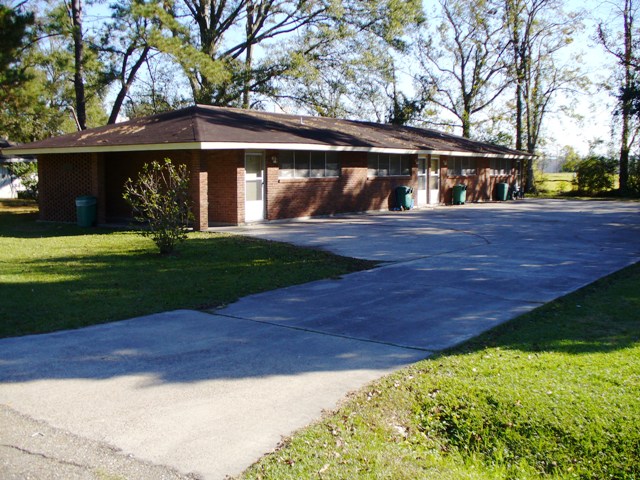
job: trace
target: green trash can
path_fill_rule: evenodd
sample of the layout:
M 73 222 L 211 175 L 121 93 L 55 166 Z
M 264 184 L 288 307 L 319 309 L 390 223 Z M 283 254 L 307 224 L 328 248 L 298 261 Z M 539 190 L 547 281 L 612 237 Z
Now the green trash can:
M 90 227 L 94 225 L 96 221 L 97 203 L 97 198 L 93 196 L 80 196 L 75 198 L 77 214 L 77 224 L 81 227 Z
M 412 188 L 407 186 L 399 186 L 395 188 L 396 200 L 396 206 L 397 210 L 410 210 L 413 206 L 413 198 L 412 194 L 413 192 Z
M 497 183 L 496 189 L 497 195 L 497 200 L 500 201 L 506 201 L 508 197 L 508 195 L 509 187 L 507 183 Z
M 465 204 L 466 198 L 466 194 L 467 186 L 463 184 L 458 184 L 453 187 L 453 205 L 460 205 Z

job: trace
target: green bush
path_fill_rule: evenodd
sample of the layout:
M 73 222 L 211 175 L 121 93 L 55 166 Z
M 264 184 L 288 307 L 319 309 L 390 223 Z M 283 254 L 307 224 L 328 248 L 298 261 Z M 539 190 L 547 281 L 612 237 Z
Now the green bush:
M 38 170 L 37 163 L 35 162 L 20 161 L 7 164 L 7 168 L 12 178 L 20 180 L 25 190 L 18 192 L 18 198 L 32 199 L 37 200 L 38 196 L 38 175 L 37 177 Z
M 640 196 L 640 159 L 636 159 L 629 162 L 629 174 L 627 186 L 628 190 L 631 195 Z
M 576 178 L 579 192 L 592 195 L 613 189 L 615 169 L 616 171 L 616 161 L 612 159 L 601 156 L 597 156 L 591 155 L 578 164 Z
M 155 161 L 149 164 L 145 164 L 136 182 L 130 178 L 125 182 L 123 198 L 132 206 L 134 219 L 145 227 L 142 231 L 142 235 L 149 237 L 155 242 L 162 254 L 172 253 L 178 243 L 183 241 L 187 238 L 188 224 L 192 218 L 191 203 L 188 190 L 189 184 L 189 174 L 185 165 L 173 165 L 170 159 L 166 158 L 163 165 Z
M 578 156 L 577 158 L 573 158 L 565 161 L 561 166 L 561 171 L 564 173 L 571 173 L 576 172 L 580 163 L 580 160 Z

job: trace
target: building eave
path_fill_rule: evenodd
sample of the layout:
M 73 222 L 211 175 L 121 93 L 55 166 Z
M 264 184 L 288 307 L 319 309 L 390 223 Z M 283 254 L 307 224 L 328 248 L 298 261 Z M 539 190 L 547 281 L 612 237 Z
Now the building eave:
M 52 147 L 44 148 L 14 147 L 4 150 L 14 155 L 35 155 L 56 154 L 89 153 L 142 152 L 167 151 L 200 150 L 204 151 L 213 150 L 295 150 L 328 151 L 368 152 L 377 153 L 455 156 L 489 158 L 524 159 L 531 157 L 526 154 L 498 153 L 487 153 L 447 150 L 440 150 L 419 148 L 415 149 L 383 147 L 353 146 L 342 146 L 315 144 L 293 143 L 260 143 L 238 142 L 183 142 L 177 143 L 86 146 Z

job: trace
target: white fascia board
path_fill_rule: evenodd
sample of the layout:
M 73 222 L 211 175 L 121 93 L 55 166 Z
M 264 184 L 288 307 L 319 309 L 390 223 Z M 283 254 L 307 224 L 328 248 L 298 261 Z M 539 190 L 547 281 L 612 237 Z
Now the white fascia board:
M 434 151 L 420 151 L 419 154 L 428 154 L 442 156 L 468 157 L 493 158 L 520 159 L 525 159 L 530 157 L 530 155 L 522 154 L 491 154 L 487 153 L 483 154 L 471 152 L 445 151 L 432 150 Z
M 109 146 L 76 146 L 45 148 L 13 147 L 10 152 L 19 155 L 27 154 L 31 155 L 48 154 L 85 153 L 131 152 L 137 152 L 171 150 L 171 151 L 180 150 L 197 150 L 201 149 L 201 142 L 190 142 L 188 143 L 156 144 L 144 144 Z
M 246 143 L 224 142 L 202 142 L 202 150 L 228 150 L 239 149 L 262 150 L 293 150 L 316 151 L 341 151 L 364 152 L 392 153 L 397 154 L 415 154 L 419 150 L 411 149 L 404 149 L 377 147 L 355 146 L 336 146 L 316 144 L 274 143 Z
M 363 152 L 398 154 L 422 154 L 492 158 L 505 158 L 516 159 L 527 158 L 527 155 L 481 154 L 470 152 L 427 150 L 356 146 L 335 146 L 315 144 L 269 143 L 223 142 L 189 142 L 187 143 L 144 144 L 109 146 L 66 147 L 48 148 L 13 147 L 9 153 L 20 155 L 58 154 L 75 153 L 94 153 L 127 152 L 167 151 L 190 150 L 296 150 L 319 151 L 340 151 Z

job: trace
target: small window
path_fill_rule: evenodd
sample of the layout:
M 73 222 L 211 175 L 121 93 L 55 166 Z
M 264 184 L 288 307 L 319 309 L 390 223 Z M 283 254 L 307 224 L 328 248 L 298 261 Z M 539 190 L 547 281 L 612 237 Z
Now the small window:
M 450 157 L 448 164 L 448 176 L 472 176 L 476 175 L 476 159 L 471 158 L 467 157 Z
M 368 177 L 383 176 L 410 176 L 413 163 L 412 157 L 408 155 L 403 155 L 380 153 L 368 153 Z
M 390 167 L 389 171 L 391 176 L 397 176 L 401 175 L 401 156 L 395 155 L 394 155 L 390 157 Z
M 511 171 L 512 167 L 510 159 L 503 159 L 505 158 L 500 159 L 492 158 L 490 162 L 491 174 L 493 176 L 506 176 L 511 175 Z
M 409 155 L 402 155 L 401 158 L 401 175 L 406 176 L 410 176 L 413 164 L 413 158 Z
M 279 158 L 279 178 L 294 178 L 294 151 L 280 151 L 278 156 Z
M 278 156 L 279 158 L 279 178 L 305 178 L 338 177 L 340 173 L 340 165 L 336 152 L 306 151 L 280 151 Z
M 324 152 L 314 152 L 316 151 L 310 153 L 311 162 L 310 163 L 310 176 L 316 178 L 325 176 L 325 156 Z
M 310 152 L 300 151 L 294 151 L 295 177 L 300 178 L 305 178 L 309 177 L 310 165 Z
M 378 176 L 389 176 L 390 172 L 389 165 L 389 155 L 387 154 L 379 154 L 378 157 Z

